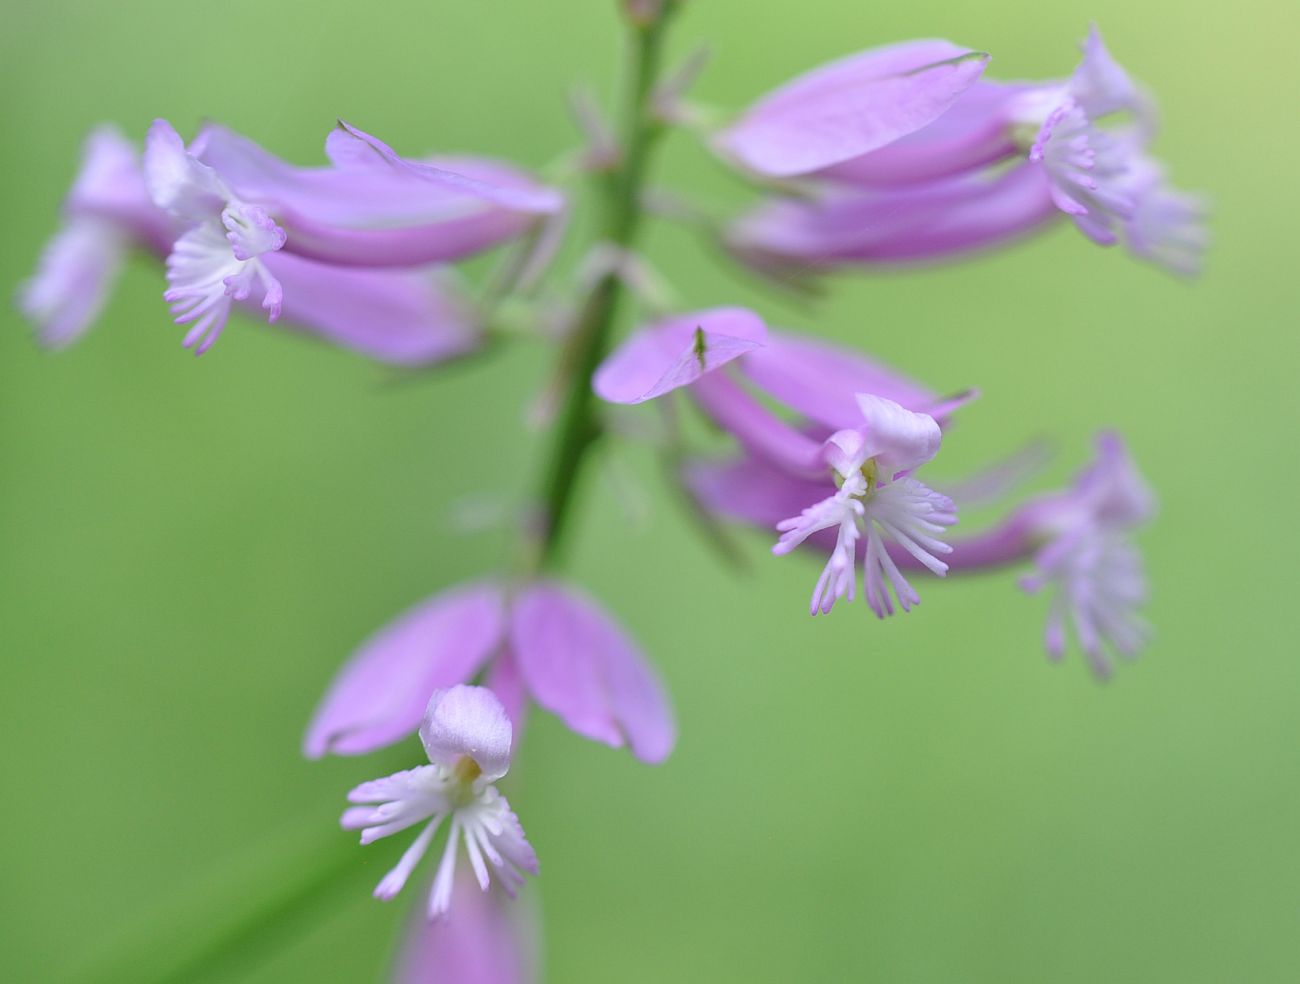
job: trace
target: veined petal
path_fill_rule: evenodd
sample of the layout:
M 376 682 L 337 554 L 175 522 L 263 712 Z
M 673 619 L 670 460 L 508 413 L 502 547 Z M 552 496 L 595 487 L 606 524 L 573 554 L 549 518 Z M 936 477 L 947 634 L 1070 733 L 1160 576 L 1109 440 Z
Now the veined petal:
M 1026 91 L 1037 87 L 1030 84 L 997 82 L 980 79 L 959 95 L 948 110 L 926 126 L 876 150 L 820 171 L 818 177 L 866 188 L 879 188 L 929 182 L 986 168 L 1014 156 L 1018 151 L 1011 132 L 1011 112 Z
M 496 584 L 476 584 L 449 591 L 414 608 L 366 642 L 339 673 L 313 717 L 304 740 L 304 754 L 315 759 L 330 751 L 339 754 L 361 754 L 391 743 L 416 731 L 434 691 L 470 680 L 503 639 L 505 628 L 501 592 Z
M 989 56 L 940 40 L 922 40 L 872 49 L 823 66 L 796 79 L 768 95 L 718 138 L 721 150 L 749 169 L 771 177 L 788 177 L 811 173 L 858 157 L 916 131 L 940 117 L 983 72 Z
M 744 308 L 723 307 L 677 317 L 648 326 L 637 331 L 604 360 L 593 376 L 593 388 L 601 398 L 614 403 L 634 404 L 647 401 L 694 382 L 703 375 L 745 354 L 761 347 L 767 336 L 766 326 L 757 314 Z
M 458 685 L 447 689 L 434 691 L 418 732 L 431 762 L 453 769 L 463 756 L 472 759 L 489 783 L 505 775 L 509 768 L 512 738 L 511 721 L 499 699 L 488 688 L 463 685 Z
M 507 208 L 538 214 L 550 214 L 563 208 L 563 197 L 553 189 L 530 185 L 521 187 L 513 183 L 492 183 L 449 170 L 431 163 L 401 157 L 390 147 L 375 137 L 340 120 L 338 127 L 327 136 L 326 153 L 337 167 L 344 169 L 355 167 L 360 169 L 385 168 L 413 176 L 420 180 L 474 195 Z
M 510 626 L 512 650 L 534 701 L 558 716 L 576 733 L 618 748 L 626 743 L 642 761 L 659 762 L 668 756 L 675 741 L 675 723 L 663 688 L 641 653 L 620 627 L 591 600 L 559 582 L 541 582 L 528 586 L 514 601 Z

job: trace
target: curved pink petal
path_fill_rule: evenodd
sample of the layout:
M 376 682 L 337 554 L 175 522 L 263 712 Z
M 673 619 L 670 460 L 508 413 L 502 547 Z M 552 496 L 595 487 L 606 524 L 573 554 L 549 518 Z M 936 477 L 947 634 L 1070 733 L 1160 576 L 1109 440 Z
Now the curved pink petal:
M 210 123 L 195 140 L 190 150 L 204 164 L 212 168 L 241 200 L 263 206 L 288 233 L 287 250 L 324 262 L 362 266 L 414 266 L 460 259 L 520 235 L 541 216 L 553 214 L 563 206 L 562 197 L 520 170 L 500 162 L 470 157 L 435 158 L 432 162 L 404 160 L 379 140 L 343 124 L 331 134 L 326 147 L 335 165 L 310 169 L 289 164 L 242 136 Z
M 790 177 L 812 173 L 866 154 L 916 131 L 940 117 L 982 73 L 990 56 L 940 40 L 920 40 L 869 50 L 832 63 L 805 74 L 768 95 L 718 138 L 723 151 L 751 170 L 773 177 Z
M 513 210 L 541 215 L 557 213 L 563 206 L 563 197 L 555 190 L 538 185 L 515 170 L 502 165 L 492 167 L 474 163 L 475 159 L 463 157 L 453 159 L 463 166 L 479 170 L 479 174 L 456 170 L 437 161 L 421 161 L 402 157 L 379 139 L 340 120 L 337 128 L 327 136 L 326 153 L 337 168 L 346 171 L 354 167 L 361 171 L 414 177 L 421 183 L 475 196 Z
M 762 390 L 808 419 L 833 430 L 861 426 L 861 413 L 856 398 L 857 393 L 865 392 L 888 398 L 909 409 L 928 412 L 939 403 L 939 396 L 906 376 L 853 350 L 812 339 L 772 333 L 765 346 L 745 355 L 740 365 L 743 373 Z
M 702 504 L 716 514 L 772 530 L 786 518 L 799 515 L 803 510 L 826 498 L 833 488 L 827 480 L 817 480 L 794 476 L 758 456 L 748 455 L 726 461 L 702 460 L 691 463 L 683 474 L 683 479 Z
M 636 646 L 607 614 L 586 596 L 556 582 L 539 582 L 528 587 L 515 599 L 510 620 L 511 645 L 527 687 L 536 703 L 560 717 L 572 731 L 614 747 L 629 746 L 635 756 L 650 763 L 664 760 L 675 744 L 675 724 L 663 687 Z
M 767 335 L 766 325 L 758 315 L 744 308 L 724 307 L 683 315 L 645 327 L 637 331 L 604 360 L 593 376 L 593 388 L 598 395 L 609 402 L 631 404 L 644 402 L 696 381 L 703 375 L 761 346 Z
M 502 595 L 497 584 L 483 583 L 452 589 L 410 610 L 366 642 L 340 671 L 313 717 L 303 743 L 304 754 L 314 759 L 325 754 L 363 754 L 415 733 L 434 691 L 470 680 L 502 640 L 505 632 Z
M 430 698 L 418 732 L 431 762 L 452 768 L 464 757 L 472 759 L 490 782 L 507 774 L 510 765 L 512 742 L 512 727 L 510 718 L 501 702 L 489 688 L 460 684 L 447 689 L 436 690 Z
M 477 348 L 482 335 L 471 311 L 459 298 L 449 275 L 435 271 L 375 270 L 325 265 L 283 252 L 265 255 L 260 259 L 283 287 L 281 326 L 303 332 L 382 361 L 398 364 L 428 364 L 464 354 Z
M 729 232 L 729 244 L 742 257 L 773 258 L 805 268 L 821 269 L 852 264 L 888 264 L 933 261 L 969 251 L 1001 245 L 1046 227 L 1059 218 L 1047 176 L 1040 165 L 1024 163 L 996 176 L 977 175 L 924 184 L 867 191 L 857 190 L 826 195 L 815 201 L 777 200 L 742 217 Z
M 991 165 L 1020 153 L 1012 136 L 1012 109 L 1025 92 L 1041 88 L 1031 84 L 994 82 L 981 79 L 961 93 L 946 112 L 927 125 L 867 154 L 846 161 L 819 172 L 820 177 L 869 187 L 914 184 L 965 173 Z

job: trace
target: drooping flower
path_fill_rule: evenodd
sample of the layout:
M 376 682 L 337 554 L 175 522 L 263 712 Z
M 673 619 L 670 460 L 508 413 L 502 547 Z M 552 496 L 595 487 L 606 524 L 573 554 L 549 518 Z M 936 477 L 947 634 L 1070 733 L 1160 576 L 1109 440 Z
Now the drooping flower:
M 1092 240 L 1107 246 L 1125 237 L 1132 252 L 1182 273 L 1196 264 L 1193 255 L 1204 247 L 1203 211 L 1185 208 L 1186 197 L 1170 189 L 1146 150 L 1154 129 L 1150 101 L 1110 55 L 1094 27 L 1083 45 L 1083 59 L 1069 80 L 1018 84 L 973 79 L 930 121 L 887 142 L 835 162 L 815 161 L 794 173 L 811 186 L 805 195 L 769 201 L 736 222 L 726 234 L 732 252 L 762 271 L 781 274 L 859 263 L 896 263 L 935 259 L 1003 243 L 1044 227 L 1064 213 Z M 824 141 L 828 127 L 846 141 L 855 131 L 847 113 L 831 124 L 811 113 L 788 120 L 781 140 L 795 146 L 802 140 Z M 1171 213 L 1150 203 L 1179 200 L 1175 222 L 1150 221 L 1152 215 Z M 1144 210 L 1149 219 L 1135 236 L 1135 217 Z M 1116 116 L 1121 126 L 1103 125 Z
M 154 204 L 175 218 L 183 230 L 166 261 L 169 289 L 164 293 L 178 324 L 191 325 L 183 342 L 201 355 L 215 342 L 226 325 L 233 302 L 251 300 L 265 309 L 267 320 L 273 323 L 280 315 L 284 289 L 259 257 L 282 248 L 287 238 L 284 231 L 261 206 L 240 200 L 224 183 L 217 172 L 188 153 L 178 133 L 165 121 L 156 119 L 147 136 L 144 163 L 147 184 Z
M 493 878 L 510 894 L 524 881 L 524 874 L 537 874 L 537 858 L 514 813 L 492 783 L 506 775 L 511 760 L 512 722 L 501 703 L 488 689 L 460 685 L 432 693 L 419 732 L 431 764 L 358 785 L 347 796 L 354 806 L 345 811 L 340 822 L 347 829 L 360 829 L 363 845 L 423 823 L 421 831 L 393 869 L 377 884 L 375 897 L 388 900 L 400 892 L 445 820 L 449 825 L 446 842 L 429 896 L 428 913 L 431 919 L 446 915 L 450 909 L 458 854 L 462 842 L 481 890 L 487 891 Z
M 809 538 L 834 532 L 832 554 L 813 591 L 811 612 L 829 612 L 837 598 L 855 595 L 858 543 L 864 542 L 863 590 L 870 606 L 881 618 L 894 612 L 894 596 L 906 611 L 920 600 L 885 548 L 886 541 L 896 542 L 938 575 L 947 571 L 939 556 L 948 550 L 938 536 L 957 519 L 951 501 L 915 479 L 910 472 L 936 455 L 941 439 L 940 422 L 970 395 L 944 401 L 912 381 L 857 354 L 820 343 L 768 333 L 760 317 L 742 308 L 721 308 L 670 318 L 637 331 L 608 357 L 592 379 L 597 394 L 612 402 L 639 403 L 683 387 L 711 419 L 734 436 L 747 454 L 779 476 L 773 487 L 790 482 L 801 490 L 795 506 L 770 521 L 782 535 L 773 552 L 788 553 Z M 746 384 L 797 413 L 801 421 L 791 422 L 773 412 Z M 741 498 L 763 494 L 738 483 L 733 493 Z
M 1104 680 L 1113 670 L 1108 650 L 1132 659 L 1148 640 L 1151 630 L 1139 611 L 1147 600 L 1148 590 L 1141 555 L 1132 541 L 1132 531 L 1148 522 L 1155 513 L 1155 498 L 1135 467 L 1121 439 L 1108 432 L 1098 437 L 1095 461 L 1080 473 L 1069 490 L 1028 505 L 1021 517 L 1026 536 L 1038 548 L 1033 556 L 1034 571 L 1021 579 L 1021 587 L 1032 593 L 1046 590 L 1052 593 L 1044 646 L 1052 660 L 1060 660 L 1066 651 L 1068 622 L 1093 672 Z
M 361 754 L 399 740 L 416 730 L 430 692 L 479 678 L 496 694 L 519 730 L 528 699 L 559 717 L 574 732 L 613 747 L 627 746 L 640 760 L 655 763 L 667 758 L 675 741 L 675 723 L 663 688 L 647 661 L 622 628 L 589 597 L 559 581 L 541 580 L 511 591 L 497 582 L 483 582 L 453 589 L 417 606 L 367 641 L 340 671 L 312 719 L 304 739 L 303 752 L 314 759 L 325 754 Z
M 863 587 L 868 605 L 881 619 L 895 612 L 889 588 L 905 612 L 921 601 L 886 550 L 886 538 L 900 546 L 933 573 L 942 577 L 948 567 L 939 557 L 952 549 L 938 538 L 957 518 L 953 502 L 910 476 L 911 470 L 935 457 L 942 437 L 938 423 L 927 414 L 912 413 L 891 400 L 869 394 L 855 394 L 864 420 L 860 429 L 840 431 L 828 438 L 824 449 L 836 491 L 775 525 L 781 536 L 772 552 L 779 555 L 790 553 L 815 533 L 834 528 L 836 535 L 835 546 L 815 587 L 810 604 L 810 614 L 828 613 L 840 597 L 854 598 L 854 570 L 859 538 L 864 538 Z
M 87 141 L 82 168 L 64 204 L 64 227 L 48 244 L 36 274 L 19 291 L 19 306 L 36 326 L 41 344 L 60 348 L 78 339 L 96 319 L 129 252 L 137 251 L 163 259 L 187 224 L 152 203 L 138 151 L 114 128 L 106 126 L 95 129 Z M 267 276 L 283 288 L 279 326 L 310 335 L 384 361 L 405 364 L 427 363 L 460 355 L 477 347 L 481 335 L 474 312 L 460 299 L 461 289 L 448 270 L 382 269 L 334 266 L 279 250 L 255 257 Z M 247 297 L 231 296 L 229 300 L 263 314 L 261 297 L 252 289 Z M 216 265 L 239 263 L 228 240 L 224 240 Z M 213 286 L 216 306 L 224 306 L 224 284 Z M 174 142 L 163 154 L 185 170 L 189 162 L 176 161 Z

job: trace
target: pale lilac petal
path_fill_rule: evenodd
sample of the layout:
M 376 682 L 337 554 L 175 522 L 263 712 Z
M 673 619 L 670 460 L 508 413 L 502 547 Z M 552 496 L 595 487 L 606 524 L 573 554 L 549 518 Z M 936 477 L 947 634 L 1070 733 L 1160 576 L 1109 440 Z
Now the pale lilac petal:
M 523 172 L 502 163 L 467 157 L 441 158 L 432 163 L 405 160 L 376 139 L 351 128 L 335 130 L 326 144 L 335 166 L 309 169 L 284 162 L 248 139 L 210 123 L 195 141 L 194 152 L 217 172 L 239 197 L 262 204 L 288 232 L 287 250 L 323 262 L 354 266 L 407 267 L 458 260 L 522 234 L 540 217 L 556 213 L 564 203 L 561 197 Z
M 818 475 L 825 471 L 822 442 L 806 434 L 777 415 L 760 400 L 724 373 L 715 373 L 698 381 L 692 389 L 692 396 L 699 405 L 719 426 L 733 435 L 746 450 L 765 458 L 794 474 L 803 475 Z
M 910 411 L 891 400 L 868 393 L 858 393 L 857 400 L 865 426 L 866 456 L 875 458 L 892 475 L 898 472 L 914 468 L 932 459 L 939 449 L 943 434 L 936 421 L 927 414 Z
M 374 890 L 373 897 L 387 901 L 395 897 L 404 886 L 415 867 L 424 856 L 443 818 L 435 816 L 425 827 L 402 855 L 395 867 L 386 874 Z
M 1012 111 L 1025 93 L 1038 87 L 1017 83 L 992 82 L 981 79 L 965 90 L 953 103 L 950 109 L 928 125 L 885 146 L 819 172 L 821 178 L 869 187 L 921 183 L 965 173 L 991 166 L 1019 153 L 1012 134 Z
M 1156 500 L 1154 492 L 1138 470 L 1121 436 L 1113 431 L 1099 433 L 1095 441 L 1095 459 L 1075 479 L 1074 494 L 1088 505 L 1090 511 L 1104 523 L 1121 527 L 1134 527 L 1150 521 L 1156 513 Z
M 512 649 L 534 701 L 558 716 L 575 732 L 615 747 L 627 744 L 638 758 L 651 763 L 665 759 L 675 743 L 675 724 L 663 687 L 633 642 L 592 600 L 557 582 L 540 582 L 527 587 L 515 600 L 511 618 Z
M 495 584 L 476 584 L 447 592 L 411 610 L 366 642 L 337 676 L 309 726 L 303 745 L 305 755 L 314 758 L 327 754 L 363 754 L 416 732 L 433 691 L 469 680 L 503 640 L 504 628 L 501 592 Z
M 684 480 L 703 505 L 714 513 L 768 529 L 774 527 L 784 518 L 797 515 L 827 496 L 827 484 L 824 478 L 819 480 L 794 476 L 761 457 L 748 455 L 728 461 L 698 461 L 690 463 L 683 475 Z
M 459 282 L 446 271 L 373 270 L 327 265 L 282 252 L 261 257 L 267 268 L 283 287 L 282 325 L 382 361 L 405 365 L 432 363 L 462 355 L 477 348 L 482 336 L 476 317 L 458 294 Z
M 877 48 L 828 64 L 792 81 L 764 98 L 718 138 L 723 151 L 746 167 L 763 175 L 786 177 L 811 173 L 866 154 L 916 131 L 940 117 L 983 72 L 989 56 L 939 40 L 923 40 Z
M 1114 113 L 1141 110 L 1144 101 L 1137 86 L 1128 74 L 1114 59 L 1104 45 L 1097 27 L 1093 25 L 1081 48 L 1084 55 L 1069 82 L 1069 93 L 1091 118 L 1095 119 Z
M 1204 196 L 1184 192 L 1169 184 L 1160 164 L 1139 153 L 1130 166 L 1128 181 L 1134 200 L 1134 209 L 1123 226 L 1127 248 L 1134 254 L 1157 264 L 1175 274 L 1191 277 L 1200 273 L 1209 241 L 1206 224 L 1210 205 Z
M 63 205 L 64 214 L 70 219 L 81 216 L 92 216 L 109 221 L 129 235 L 134 245 L 165 254 L 175 236 L 171 219 L 154 205 L 146 186 L 140 155 L 136 147 L 116 127 L 104 124 L 91 131 L 84 144 L 80 170 Z
M 220 214 L 230 196 L 216 171 L 197 160 L 189 154 L 181 137 L 167 120 L 155 119 L 147 134 L 143 161 L 146 184 L 154 204 L 159 208 L 189 220 L 197 220 Z
M 418 906 L 408 922 L 392 979 L 398 984 L 535 984 L 538 980 L 538 931 L 535 908 L 527 898 L 517 902 L 509 900 L 501 890 L 482 891 L 466 871 L 454 879 L 448 913 L 443 919 L 430 921 Z
M 867 392 L 887 398 L 909 409 L 927 411 L 940 400 L 937 395 L 904 375 L 855 351 L 810 338 L 771 334 L 765 346 L 745 355 L 740 363 L 742 372 L 763 391 L 810 420 L 835 430 L 861 426 L 861 413 L 856 398 L 856 393 Z
M 512 726 L 506 710 L 492 691 L 483 687 L 459 685 L 447 689 L 434 691 L 419 729 L 420 737 L 431 762 L 453 768 L 464 756 L 472 759 L 490 782 L 506 774 L 509 768 L 512 742 Z
M 766 326 L 760 317 L 746 308 L 724 307 L 684 315 L 648 326 L 637 331 L 604 360 L 593 376 L 593 388 L 600 397 L 611 402 L 629 404 L 641 403 L 696 381 L 703 375 L 745 354 L 761 347 L 767 337 Z
M 33 276 L 20 287 L 17 300 L 20 310 L 36 327 L 39 344 L 52 349 L 63 348 L 80 338 L 99 316 L 117 279 L 131 244 L 129 236 L 116 222 L 91 215 L 71 216 L 45 247 Z
M 727 244 L 742 260 L 814 270 L 852 264 L 897 264 L 933 261 L 974 250 L 1001 245 L 1047 227 L 1059 218 L 1047 175 L 1041 167 L 1026 163 L 995 176 L 981 175 L 895 188 L 833 192 L 812 200 L 778 199 L 763 205 L 738 219 L 727 232 Z
M 375 137 L 340 120 L 338 127 L 327 136 L 326 153 L 338 168 L 376 169 L 409 174 L 423 181 L 465 192 L 510 209 L 548 215 L 563 208 L 563 197 L 553 189 L 537 186 L 531 182 L 494 182 L 473 177 L 426 162 L 401 157 L 390 147 Z M 497 173 L 498 179 L 510 173 L 503 167 Z

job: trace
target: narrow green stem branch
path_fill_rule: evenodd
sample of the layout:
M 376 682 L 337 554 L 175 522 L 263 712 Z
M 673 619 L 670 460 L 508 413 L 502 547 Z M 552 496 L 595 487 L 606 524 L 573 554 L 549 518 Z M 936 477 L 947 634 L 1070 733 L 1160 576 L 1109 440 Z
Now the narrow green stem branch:
M 564 394 L 539 490 L 536 537 L 533 555 L 528 558 L 529 569 L 537 570 L 556 562 L 584 458 L 601 433 L 591 388 L 591 376 L 606 353 L 625 288 L 616 270 L 601 274 L 584 301 L 560 361 L 559 378 Z M 634 245 L 643 215 L 641 199 L 653 150 L 663 130 L 652 103 L 661 65 L 662 41 L 668 17 L 667 12 L 648 25 L 632 28 L 632 64 L 621 130 L 623 140 L 619 165 L 605 176 L 605 202 L 599 236 L 602 242 L 622 251 Z

